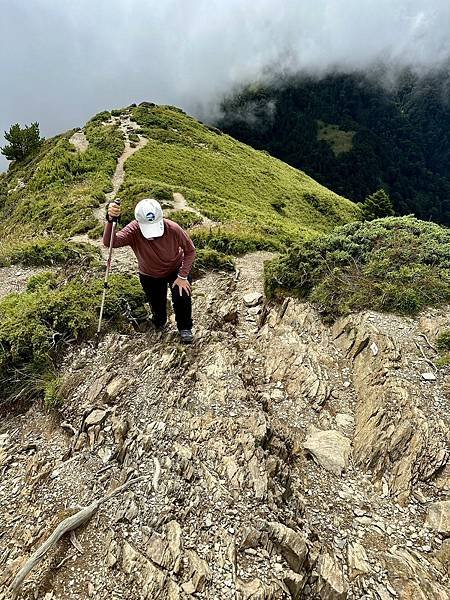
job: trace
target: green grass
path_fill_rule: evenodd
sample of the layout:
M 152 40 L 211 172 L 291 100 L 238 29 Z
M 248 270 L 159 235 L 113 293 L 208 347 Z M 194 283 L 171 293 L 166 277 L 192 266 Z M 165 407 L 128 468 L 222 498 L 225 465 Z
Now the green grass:
M 27 396 L 30 391 L 34 394 L 45 389 L 48 382 L 57 370 L 62 350 L 70 343 L 86 339 L 95 333 L 103 283 L 101 277 L 91 273 L 76 277 L 68 281 L 64 275 L 58 276 L 50 272 L 34 275 L 29 281 L 25 292 L 18 294 L 11 294 L 0 301 L 0 402 L 23 388 L 23 395 Z M 110 277 L 110 284 L 105 305 L 105 327 L 110 319 L 114 319 L 115 326 L 121 326 L 127 321 L 126 316 L 127 312 L 139 309 L 145 300 L 138 278 L 120 275 L 115 275 Z
M 177 223 L 186 230 L 193 226 L 202 223 L 202 218 L 197 214 L 187 210 L 178 210 L 170 213 L 168 217 L 171 220 Z
M 16 241 L 19 245 L 28 240 L 34 240 L 38 237 L 53 235 L 65 237 L 88 231 L 98 225 L 92 210 L 105 201 L 105 193 L 111 190 L 111 178 L 116 166 L 116 162 L 124 147 L 123 136 L 119 129 L 114 126 L 101 126 L 101 118 L 96 117 L 85 125 L 85 133 L 90 145 L 85 152 L 79 153 L 69 142 L 72 131 L 45 141 L 37 155 L 30 160 L 13 166 L 0 180 L 0 240 L 7 240 L 11 252 Z
M 439 335 L 437 339 L 437 346 L 441 354 L 437 362 L 438 366 L 442 367 L 450 365 L 450 329 L 442 331 Z
M 450 303 L 450 230 L 429 222 L 424 222 L 411 217 L 390 217 L 367 222 L 353 223 L 336 229 L 331 233 L 292 247 L 287 253 L 266 265 L 265 276 L 266 291 L 270 298 L 289 294 L 312 301 L 326 317 L 333 318 L 355 311 L 371 309 L 402 314 L 417 314 L 423 307 Z
M 233 257 L 209 248 L 197 250 L 196 257 L 193 268 L 193 275 L 197 276 L 201 275 L 210 270 L 234 271 L 235 267 L 234 259 Z
M 342 130 L 336 125 L 331 124 L 318 120 L 317 123 L 318 127 L 317 140 L 323 140 L 329 144 L 336 157 L 343 153 L 350 152 L 353 147 L 353 139 L 356 132 Z
M 7 266 L 19 263 L 26 266 L 60 265 L 78 261 L 84 257 L 90 264 L 99 253 L 96 249 L 89 245 L 70 242 L 56 236 L 43 237 L 31 239 L 31 232 L 30 238 L 26 238 L 22 241 L 10 236 L 7 239 L 0 242 L 0 267 Z
M 147 145 L 132 156 L 125 165 L 125 181 L 121 192 L 126 216 L 131 216 L 133 207 L 140 198 L 153 195 L 154 188 L 164 189 L 169 194 L 175 191 L 181 192 L 189 203 L 206 216 L 232 230 L 239 230 L 244 239 L 247 235 L 263 238 L 267 247 L 288 243 L 295 239 L 308 239 L 335 226 L 358 218 L 360 210 L 356 205 L 328 190 L 301 172 L 265 154 L 201 124 L 174 107 L 148 105 L 132 108 L 132 117 L 139 124 L 148 140 Z M 231 247 L 223 250 L 233 253 Z

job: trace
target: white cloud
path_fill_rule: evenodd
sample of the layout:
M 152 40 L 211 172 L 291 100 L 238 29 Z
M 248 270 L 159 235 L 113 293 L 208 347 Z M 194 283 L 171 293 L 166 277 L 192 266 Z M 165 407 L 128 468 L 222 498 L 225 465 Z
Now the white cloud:
M 408 65 L 421 72 L 444 63 L 450 57 L 450 3 L 445 0 L 256 0 L 78 0 L 0 0 L 1 29 L 0 36 L 2 93 L 0 97 L 0 131 L 8 128 L 11 123 L 39 120 L 44 136 L 81 124 L 96 111 L 146 100 L 175 104 L 193 112 L 200 112 L 201 106 L 210 108 L 220 96 L 242 80 L 261 77 L 266 68 L 274 65 L 286 71 L 307 70 L 318 74 L 334 69 L 348 70 L 365 68 L 381 60 L 395 67 Z

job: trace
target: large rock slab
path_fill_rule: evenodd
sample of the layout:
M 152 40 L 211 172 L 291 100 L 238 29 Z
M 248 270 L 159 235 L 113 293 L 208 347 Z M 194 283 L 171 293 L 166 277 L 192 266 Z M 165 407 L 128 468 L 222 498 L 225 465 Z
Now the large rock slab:
M 445 501 L 435 502 L 429 506 L 427 517 L 426 520 L 426 524 L 437 532 L 446 534 L 450 533 L 450 500 Z
M 346 436 L 335 430 L 316 430 L 308 435 L 303 445 L 304 447 L 317 463 L 327 470 L 337 475 L 341 475 L 342 471 L 347 468 L 351 449 L 350 440 Z
M 317 591 L 321 600 L 343 600 L 347 598 L 348 587 L 344 577 L 342 567 L 338 562 L 335 557 L 328 553 L 323 553 L 319 558 L 317 568 L 319 576 L 317 584 Z

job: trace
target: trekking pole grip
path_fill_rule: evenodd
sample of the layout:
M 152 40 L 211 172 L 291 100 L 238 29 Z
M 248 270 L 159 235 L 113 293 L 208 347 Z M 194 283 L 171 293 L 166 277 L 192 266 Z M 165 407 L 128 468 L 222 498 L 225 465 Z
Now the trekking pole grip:
M 121 204 L 121 200 L 118 198 L 117 198 L 112 202 L 118 206 L 122 205 Z M 114 223 L 118 223 L 119 221 L 119 217 L 113 217 L 112 220 Z

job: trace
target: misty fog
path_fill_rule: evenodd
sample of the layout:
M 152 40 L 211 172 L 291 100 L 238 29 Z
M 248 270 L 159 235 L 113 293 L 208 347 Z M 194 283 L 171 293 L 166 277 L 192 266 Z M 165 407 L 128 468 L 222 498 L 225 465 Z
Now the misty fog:
M 49 136 L 82 124 L 96 112 L 145 100 L 178 105 L 193 114 L 205 118 L 214 114 L 221 96 L 241 82 L 262 78 L 269 72 L 295 73 L 300 70 L 320 74 L 334 70 L 347 71 L 368 68 L 375 63 L 384 62 L 393 73 L 406 65 L 422 73 L 443 64 L 450 57 L 450 2 L 442 0 L 257 0 L 122 0 L 0 0 L 1 79 L 2 91 L 0 98 L 0 132 L 14 123 L 40 122 L 42 135 Z M 7 162 L 2 160 L 0 168 L 6 168 Z

